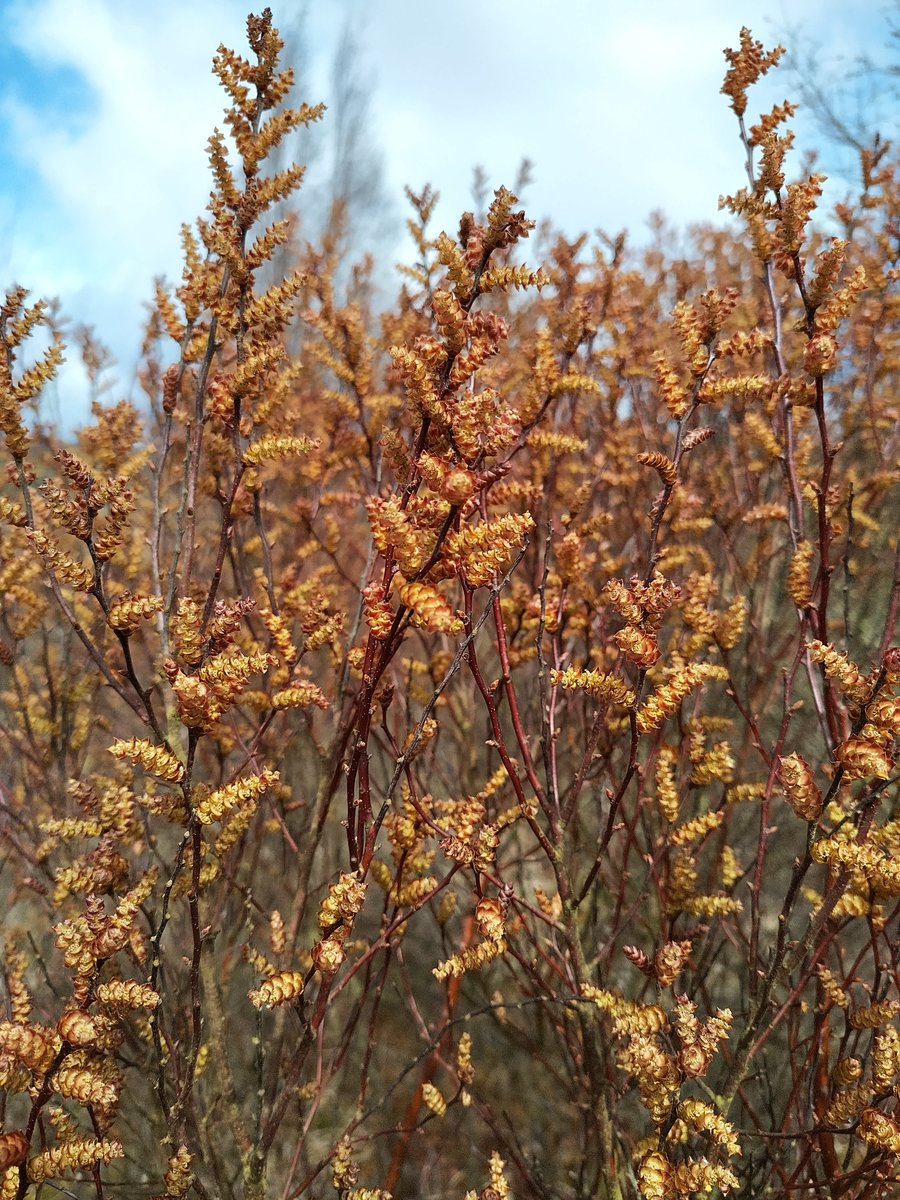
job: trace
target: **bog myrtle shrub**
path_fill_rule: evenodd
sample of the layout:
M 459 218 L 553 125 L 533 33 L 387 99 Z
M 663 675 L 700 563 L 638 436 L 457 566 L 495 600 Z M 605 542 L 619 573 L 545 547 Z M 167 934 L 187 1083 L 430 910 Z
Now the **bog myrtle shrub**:
M 184 232 L 182 282 L 157 288 L 138 379 L 147 403 L 95 403 L 91 422 L 69 442 L 40 421 L 38 403 L 64 352 L 53 309 L 13 287 L 0 308 L 0 414 L 6 470 L 0 501 L 0 784 L 5 948 L 0 1043 L 2 1197 L 388 1197 L 476 1198 L 890 1197 L 900 1183 L 900 837 L 894 752 L 900 727 L 897 560 L 900 187 L 886 146 L 862 154 L 862 190 L 817 226 L 821 176 L 792 177 L 788 101 L 750 123 L 747 90 L 779 60 L 742 30 L 722 87 L 734 111 L 747 186 L 722 201 L 735 221 L 694 230 L 676 258 L 661 238 L 638 252 L 619 239 L 527 241 L 533 226 L 505 188 L 452 234 L 431 229 L 434 191 L 408 192 L 416 257 L 394 302 L 373 310 L 371 267 L 343 262 L 339 224 L 314 248 L 301 244 L 285 202 L 301 184 L 302 168 L 266 166 L 287 135 L 322 116 L 321 106 L 289 107 L 292 82 L 269 11 L 248 19 L 248 58 L 221 47 L 213 65 L 230 105 L 208 148 L 214 187 L 206 216 Z M 96 378 L 103 352 L 84 334 L 84 363 Z

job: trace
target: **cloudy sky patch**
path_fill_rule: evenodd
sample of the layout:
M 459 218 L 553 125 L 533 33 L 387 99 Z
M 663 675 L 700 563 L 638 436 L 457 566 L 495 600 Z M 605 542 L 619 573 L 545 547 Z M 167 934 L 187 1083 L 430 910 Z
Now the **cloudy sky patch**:
M 677 225 L 718 219 L 717 196 L 742 185 L 742 161 L 733 116 L 720 92 L 724 45 L 735 45 L 742 22 L 769 44 L 789 25 L 805 27 L 827 54 L 880 53 L 887 27 L 879 6 L 849 6 L 839 0 L 791 0 L 788 17 L 775 0 L 609 3 L 598 0 L 565 0 L 551 9 L 545 0 L 453 0 L 429 6 L 407 0 L 311 0 L 307 5 L 272 3 L 276 22 L 290 41 L 304 12 L 307 76 L 300 81 L 300 98 L 329 101 L 329 65 L 345 21 L 351 19 L 363 70 L 374 78 L 368 134 L 382 153 L 397 236 L 382 239 L 390 261 L 402 253 L 403 186 L 431 182 L 443 194 L 436 224 L 454 230 L 461 211 L 471 206 L 472 168 L 483 165 L 492 187 L 512 183 L 523 155 L 534 162 L 534 181 L 523 200 L 532 216 L 549 218 L 567 234 L 629 226 L 640 238 L 649 212 L 660 209 Z M 209 70 L 219 41 L 245 52 L 245 0 L 161 0 L 140 7 L 115 0 L 0 0 L 6 39 L 0 58 L 0 258 L 6 285 L 19 281 L 38 295 L 58 295 L 71 320 L 94 324 L 117 358 L 123 387 L 134 373 L 144 309 L 156 274 L 179 275 L 179 227 L 203 211 L 210 189 L 204 146 L 213 126 L 221 124 L 222 94 Z M 60 408 L 74 417 L 84 409 L 84 382 L 71 364 L 60 385 Z M 757 96 L 758 105 L 784 99 L 792 87 L 783 73 Z M 797 142 L 813 143 L 810 124 L 799 122 Z M 329 136 L 328 115 L 315 137 Z

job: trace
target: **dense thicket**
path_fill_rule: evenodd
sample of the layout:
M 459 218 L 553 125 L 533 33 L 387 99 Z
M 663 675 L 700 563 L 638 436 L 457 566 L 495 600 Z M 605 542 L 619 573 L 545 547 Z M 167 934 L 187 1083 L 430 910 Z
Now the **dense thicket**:
M 42 1184 L 75 1197 L 381 1197 L 673 1198 L 701 1193 L 822 1198 L 891 1196 L 900 1178 L 900 957 L 896 737 L 900 728 L 897 551 L 900 187 L 885 149 L 863 155 L 863 191 L 834 214 L 841 237 L 815 232 L 819 176 L 786 182 L 791 104 L 746 123 L 746 89 L 778 61 L 743 31 L 725 80 L 749 174 L 732 227 L 695 230 L 677 259 L 661 243 L 636 253 L 623 240 L 557 240 L 525 263 L 530 223 L 501 188 L 482 223 L 465 213 L 455 235 L 431 231 L 434 192 L 409 193 L 418 255 L 394 304 L 376 316 L 364 267 L 353 273 L 348 304 L 336 298 L 339 238 L 304 249 L 271 211 L 301 183 L 299 167 L 266 174 L 266 156 L 319 109 L 283 107 L 293 80 L 278 67 L 279 39 L 268 14 L 248 20 L 249 60 L 220 47 L 214 66 L 232 105 L 208 149 L 215 185 L 208 215 L 184 235 L 183 282 L 157 294 L 140 377 L 148 408 L 96 404 L 92 422 L 68 447 L 30 416 L 63 351 L 47 308 L 13 288 L 0 311 L 0 419 L 8 468 L 0 502 L 0 769 L 6 945 L 0 1048 L 2 1196 L 22 1198 Z M 273 282 L 271 260 L 294 267 Z

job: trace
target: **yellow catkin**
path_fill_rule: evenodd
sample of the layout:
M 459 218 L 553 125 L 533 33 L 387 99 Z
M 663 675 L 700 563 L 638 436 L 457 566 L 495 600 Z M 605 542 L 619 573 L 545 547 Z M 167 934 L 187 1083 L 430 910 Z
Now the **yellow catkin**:
M 571 689 L 583 690 L 593 697 L 602 701 L 613 702 L 623 707 L 632 707 L 635 702 L 635 693 L 629 689 L 624 681 L 615 675 L 589 670 L 579 670 L 575 668 L 568 668 L 562 671 L 552 670 L 551 675 L 551 685 Z
M 788 594 L 798 609 L 805 609 L 810 604 L 812 595 L 809 575 L 813 552 L 813 544 L 807 541 L 801 541 L 792 556 L 787 575 L 787 588 Z
M 462 628 L 462 622 L 455 614 L 449 602 L 434 585 L 422 582 L 410 582 L 400 581 L 398 587 L 398 596 L 402 604 L 411 611 L 414 624 L 430 632 L 453 634 L 458 633 Z
M 267 435 L 251 443 L 244 452 L 243 459 L 244 464 L 250 466 L 257 466 L 264 461 L 307 453 L 317 445 L 315 441 L 307 437 Z
M 422 1098 L 427 1108 L 436 1116 L 441 1117 L 445 1115 L 447 1110 L 447 1102 L 438 1088 L 429 1082 L 422 1084 Z
M 279 1006 L 297 999 L 303 992 L 305 984 L 303 972 L 287 970 L 276 974 L 263 981 L 258 988 L 249 993 L 249 997 L 253 1005 L 258 1008 Z
M 113 1140 L 100 1140 L 81 1138 L 45 1150 L 30 1159 L 28 1163 L 28 1176 L 33 1183 L 41 1183 L 48 1179 L 58 1178 L 67 1170 L 91 1168 L 99 1164 L 107 1164 L 114 1159 L 124 1156 L 124 1148 L 120 1142 Z
M 321 689 L 316 685 L 308 681 L 304 681 L 276 691 L 272 696 L 272 707 L 277 710 L 300 708 L 315 706 L 321 709 L 328 709 L 328 701 Z
M 873 1040 L 872 1063 L 872 1082 L 878 1092 L 883 1092 L 890 1089 L 900 1071 L 900 1035 L 895 1025 L 890 1025 L 883 1029 L 878 1029 Z
M 36 530 L 28 530 L 27 535 L 33 546 L 43 560 L 46 566 L 61 581 L 71 586 L 77 591 L 90 591 L 95 581 L 95 576 L 92 568 L 78 562 L 59 548 L 50 537 Z
M 691 664 L 676 672 L 670 679 L 647 698 L 637 715 L 637 724 L 639 732 L 644 733 L 654 730 L 675 713 L 684 699 L 714 673 L 710 664 Z
M 129 635 L 135 632 L 143 621 L 150 619 L 153 615 L 162 611 L 164 602 L 161 596 L 134 596 L 126 592 L 111 603 L 107 616 L 108 624 L 117 632 Z
M 660 751 L 656 766 L 655 777 L 657 800 L 662 811 L 667 821 L 674 823 L 677 818 L 680 805 L 680 801 L 675 776 L 675 772 L 677 761 L 677 753 L 670 747 L 665 746 Z
M 126 1010 L 157 1007 L 160 1002 L 160 995 L 149 985 L 130 980 L 115 980 L 100 984 L 95 991 L 98 1002 L 111 1008 Z
M 438 980 L 460 977 L 470 970 L 480 969 L 503 954 L 506 949 L 505 939 L 501 938 L 496 940 L 486 940 L 455 955 L 436 966 L 432 972 Z
M 720 826 L 726 817 L 724 809 L 703 814 L 670 831 L 668 837 L 670 844 L 677 846 L 684 846 L 703 839 Z
M 148 773 L 168 782 L 176 783 L 183 779 L 184 767 L 171 752 L 144 739 L 133 738 L 126 740 L 116 740 L 110 748 L 110 754 L 119 759 L 129 759 Z
M 668 1019 L 663 1009 L 658 1006 L 628 1000 L 610 991 L 586 984 L 581 989 L 584 998 L 592 1001 L 597 1007 L 611 1016 L 616 1034 L 622 1036 L 629 1034 L 646 1035 L 658 1032 L 666 1027 Z
M 258 775 L 252 775 L 237 780 L 214 791 L 204 798 L 196 805 L 195 813 L 201 824 L 208 824 L 220 820 L 235 807 L 255 804 L 259 797 L 279 780 L 278 773 L 265 769 Z
M 821 664 L 827 676 L 838 681 L 846 696 L 850 699 L 857 701 L 867 699 L 870 690 L 868 682 L 859 669 L 846 655 L 835 650 L 833 646 L 813 639 L 807 645 L 811 658 Z
M 287 934 L 284 921 L 279 911 L 275 910 L 270 914 L 269 931 L 270 942 L 273 954 L 277 956 L 285 952 L 287 941 Z

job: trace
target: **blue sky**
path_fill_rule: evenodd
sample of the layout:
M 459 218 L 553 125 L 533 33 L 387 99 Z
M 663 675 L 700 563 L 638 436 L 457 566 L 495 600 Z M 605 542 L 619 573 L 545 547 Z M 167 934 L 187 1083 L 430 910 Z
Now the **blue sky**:
M 472 167 L 480 162 L 493 186 L 512 182 L 523 155 L 534 161 L 534 181 L 524 199 L 531 216 L 548 217 L 568 234 L 629 226 L 640 239 L 649 212 L 662 209 L 676 225 L 718 219 L 717 196 L 741 185 L 741 158 L 732 114 L 720 94 L 724 49 L 744 23 L 769 44 L 793 26 L 821 45 L 825 59 L 882 51 L 886 26 L 880 0 L 631 0 L 557 0 L 448 0 L 428 6 L 414 0 L 310 0 L 305 4 L 271 1 L 277 25 L 289 35 L 306 9 L 307 75 L 299 82 L 302 98 L 329 100 L 331 54 L 349 13 L 372 84 L 369 134 L 381 152 L 398 235 L 381 239 L 391 261 L 402 256 L 403 186 L 430 182 L 442 192 L 437 224 L 454 229 L 461 211 L 471 206 Z M 143 308 L 156 274 L 178 276 L 178 228 L 203 210 L 209 190 L 204 148 L 213 126 L 221 123 L 222 96 L 208 68 L 220 40 L 243 52 L 246 0 L 159 0 L 147 5 L 125 0 L 0 0 L 5 37 L 0 42 L 0 266 L 4 285 L 21 282 L 36 295 L 58 296 L 72 321 L 92 323 L 118 359 L 119 394 L 128 394 L 137 356 Z M 84 412 L 85 383 L 76 364 L 68 363 L 58 384 L 58 408 L 68 424 Z M 767 85 L 759 104 L 782 100 L 793 89 L 785 76 Z M 798 122 L 798 144 L 807 149 L 816 141 L 808 122 Z M 328 116 L 316 136 L 328 138 Z

